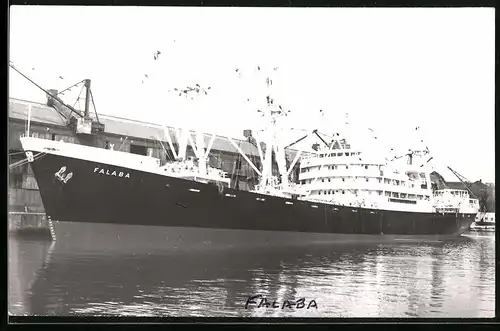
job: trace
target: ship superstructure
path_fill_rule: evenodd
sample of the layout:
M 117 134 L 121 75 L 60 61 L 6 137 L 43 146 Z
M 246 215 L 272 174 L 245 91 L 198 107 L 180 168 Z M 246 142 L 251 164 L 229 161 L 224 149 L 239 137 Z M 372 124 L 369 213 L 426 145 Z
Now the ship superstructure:
M 365 156 L 362 149 L 352 148 L 345 138 L 332 139 L 329 145 L 319 150 L 316 155 L 303 157 L 301 162 L 300 179 L 302 185 L 309 193 L 310 198 L 321 201 L 348 206 L 410 212 L 459 212 L 463 213 L 474 212 L 478 207 L 478 199 L 471 199 L 467 190 L 436 190 L 431 181 L 432 168 L 427 161 L 430 157 L 428 152 L 424 150 L 409 151 L 407 155 L 407 163 L 403 164 L 387 161 L 383 158 L 375 158 L 371 156 Z

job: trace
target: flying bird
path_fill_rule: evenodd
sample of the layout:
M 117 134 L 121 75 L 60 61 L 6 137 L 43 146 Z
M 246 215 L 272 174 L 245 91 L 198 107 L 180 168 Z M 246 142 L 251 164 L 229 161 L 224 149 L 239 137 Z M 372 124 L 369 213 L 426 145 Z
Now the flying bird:
M 154 60 L 156 60 L 160 57 L 158 56 L 162 53 L 158 50 L 157 50 L 153 57 L 154 57 Z
M 61 76 L 59 76 L 59 79 L 65 79 Z

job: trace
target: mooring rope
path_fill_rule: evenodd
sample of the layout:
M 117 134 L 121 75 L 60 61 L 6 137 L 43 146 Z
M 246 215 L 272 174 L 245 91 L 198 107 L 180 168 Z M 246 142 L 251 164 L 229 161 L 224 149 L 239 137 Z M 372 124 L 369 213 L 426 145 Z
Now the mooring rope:
M 21 160 L 9 165 L 9 170 L 11 170 L 17 167 L 21 166 L 30 162 L 28 157 L 22 160 Z M 46 155 L 47 155 L 47 153 L 41 152 L 39 153 L 33 157 L 33 161 L 37 160 Z

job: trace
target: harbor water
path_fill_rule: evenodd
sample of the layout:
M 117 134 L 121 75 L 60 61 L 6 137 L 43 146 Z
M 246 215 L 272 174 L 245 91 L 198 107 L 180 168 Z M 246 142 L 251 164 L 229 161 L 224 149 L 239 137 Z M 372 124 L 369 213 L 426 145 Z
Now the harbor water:
M 86 316 L 118 315 L 122 316 L 287 317 L 495 317 L 495 233 L 471 232 L 453 241 L 414 244 L 408 243 L 362 245 L 358 244 L 308 248 L 228 252 L 178 253 L 160 250 L 121 254 L 116 252 L 95 254 L 82 250 L 58 249 L 57 244 L 47 240 L 9 237 L 9 313 L 15 315 Z

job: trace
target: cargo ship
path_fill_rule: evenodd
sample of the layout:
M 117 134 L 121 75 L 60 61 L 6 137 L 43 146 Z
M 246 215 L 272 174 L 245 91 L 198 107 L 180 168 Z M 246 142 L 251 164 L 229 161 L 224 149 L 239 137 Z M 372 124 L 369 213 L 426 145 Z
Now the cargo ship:
M 36 138 L 27 134 L 21 137 L 22 147 L 33 170 L 51 228 L 53 240 L 100 250 L 118 248 L 123 243 L 171 249 L 194 249 L 325 244 L 348 242 L 412 241 L 443 240 L 459 236 L 470 227 L 478 211 L 478 200 L 472 198 L 467 190 L 451 190 L 438 186 L 433 177 L 428 148 L 411 150 L 404 156 L 390 161 L 380 155 L 351 145 L 348 137 L 337 132 L 329 136 L 313 130 L 300 140 L 314 135 L 320 140 L 309 153 L 299 151 L 290 165 L 285 156 L 287 128 L 284 120 L 289 114 L 273 97 L 271 77 L 267 76 L 261 104 L 257 107 L 265 125 L 259 137 L 247 136 L 258 148 L 262 166 L 256 166 L 231 138 L 226 138 L 250 165 L 260 181 L 251 191 L 235 188 L 227 174 L 208 165 L 207 161 L 215 135 L 207 142 L 202 133 L 185 128 L 177 130 L 180 145 L 176 149 L 166 131 L 166 140 L 176 160 L 162 165 L 156 158 L 107 149 Z M 173 90 L 188 101 L 207 94 L 208 90 L 197 85 Z M 295 181 L 291 171 L 300 159 L 299 175 Z M 197 157 L 187 158 L 185 151 L 189 144 Z M 274 162 L 280 171 L 272 171 Z

